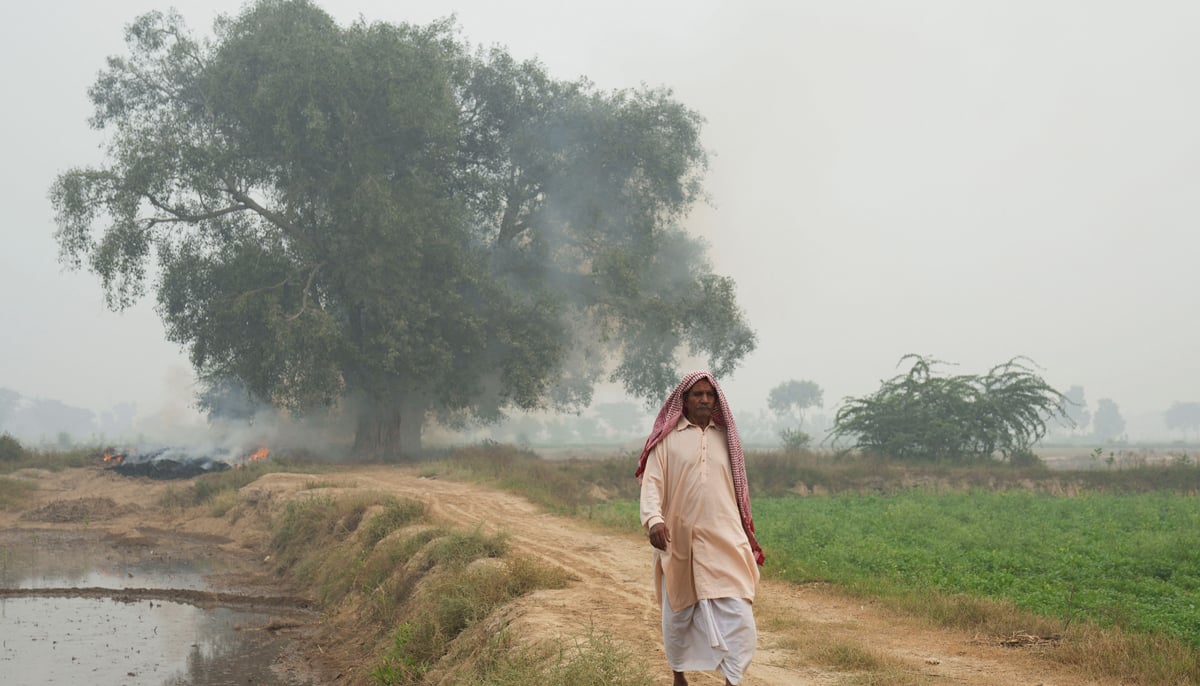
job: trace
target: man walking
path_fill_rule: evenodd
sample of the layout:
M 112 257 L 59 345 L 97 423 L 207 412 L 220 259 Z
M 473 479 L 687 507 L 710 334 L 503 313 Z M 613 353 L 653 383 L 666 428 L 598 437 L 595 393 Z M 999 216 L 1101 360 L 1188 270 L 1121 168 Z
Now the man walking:
M 755 652 L 757 635 L 752 605 L 764 555 L 754 535 L 743 451 L 732 413 L 715 378 L 707 371 L 695 371 L 683 377 L 660 411 L 640 457 L 637 475 L 641 480 L 641 520 L 654 550 L 655 591 L 661 608 L 664 649 L 677 686 L 687 686 L 686 671 L 721 669 L 728 686 L 737 686 Z

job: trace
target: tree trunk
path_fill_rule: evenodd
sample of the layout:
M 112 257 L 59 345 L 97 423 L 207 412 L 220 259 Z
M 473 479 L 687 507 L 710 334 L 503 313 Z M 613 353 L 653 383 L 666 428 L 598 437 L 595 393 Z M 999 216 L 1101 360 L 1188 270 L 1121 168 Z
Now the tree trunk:
M 421 453 L 421 434 L 426 408 L 424 403 L 404 398 L 387 400 L 379 399 L 369 404 L 359 414 L 353 451 L 356 458 L 370 460 L 393 461 L 418 458 Z

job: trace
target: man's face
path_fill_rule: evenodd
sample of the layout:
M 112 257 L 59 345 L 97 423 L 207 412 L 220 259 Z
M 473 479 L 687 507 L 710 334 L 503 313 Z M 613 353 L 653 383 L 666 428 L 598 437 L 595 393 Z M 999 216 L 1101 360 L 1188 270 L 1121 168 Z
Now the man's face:
M 708 380 L 703 378 L 698 381 L 685 393 L 684 402 L 685 416 L 692 422 L 702 427 L 707 426 L 711 418 L 712 413 L 716 406 L 717 399 L 714 387 Z

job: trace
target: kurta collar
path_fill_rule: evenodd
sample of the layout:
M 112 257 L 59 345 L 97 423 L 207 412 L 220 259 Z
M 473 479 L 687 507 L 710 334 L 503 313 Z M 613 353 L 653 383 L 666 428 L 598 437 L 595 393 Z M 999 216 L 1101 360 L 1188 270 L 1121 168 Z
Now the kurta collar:
M 681 431 L 693 426 L 700 429 L 700 426 L 690 421 L 685 415 L 681 415 L 674 430 L 677 431 Z M 710 416 L 710 420 L 708 424 L 705 428 L 711 427 L 719 429 L 721 425 L 717 424 Z

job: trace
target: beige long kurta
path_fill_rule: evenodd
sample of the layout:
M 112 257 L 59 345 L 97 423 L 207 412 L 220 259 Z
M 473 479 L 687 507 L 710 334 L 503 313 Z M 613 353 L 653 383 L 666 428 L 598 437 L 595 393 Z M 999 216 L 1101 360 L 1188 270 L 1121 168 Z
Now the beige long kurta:
M 695 604 L 699 599 L 738 598 L 753 602 L 759 572 L 739 516 L 733 484 L 725 430 L 711 422 L 703 430 L 684 417 L 648 456 L 641 488 L 641 522 L 647 531 L 658 522 L 666 523 L 671 539 L 665 553 L 655 549 L 655 588 L 661 605 L 661 588 L 665 585 L 670 606 L 677 611 Z

